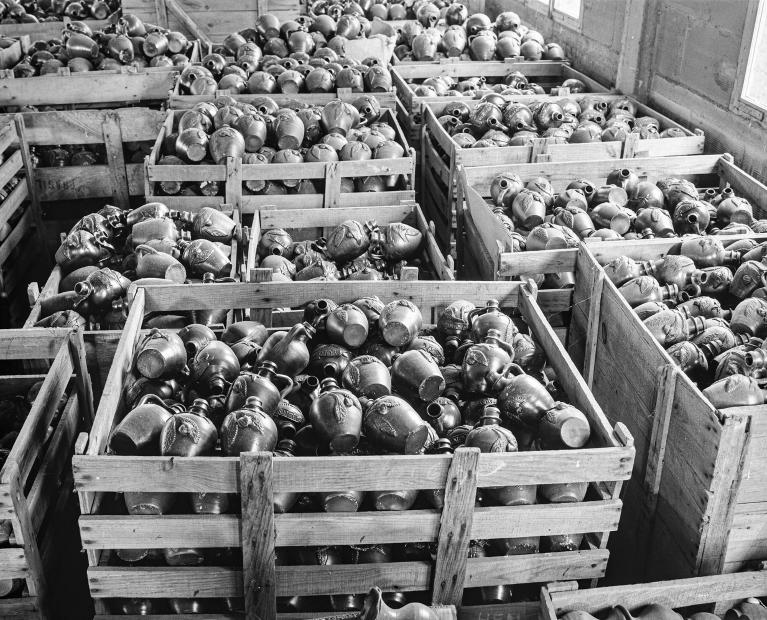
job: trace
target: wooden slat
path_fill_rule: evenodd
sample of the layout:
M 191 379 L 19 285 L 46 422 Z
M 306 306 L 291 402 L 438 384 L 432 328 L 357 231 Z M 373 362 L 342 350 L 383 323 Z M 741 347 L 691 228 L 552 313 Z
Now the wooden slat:
M 383 224 L 401 221 L 414 212 L 414 205 L 403 204 L 377 207 L 342 207 L 331 209 L 323 209 L 309 210 L 305 209 L 263 210 L 258 212 L 261 231 L 279 227 L 293 229 L 336 226 L 346 220 L 351 219 L 362 221 L 374 220 L 379 224 Z
M 659 158 L 612 159 L 596 161 L 539 163 L 467 168 L 467 182 L 477 189 L 482 196 L 489 196 L 490 181 L 501 172 L 513 172 L 518 174 L 525 180 L 540 176 L 548 177 L 556 193 L 563 190 L 574 179 L 587 177 L 595 183 L 603 182 L 613 169 L 625 167 L 633 169 L 639 177 L 654 179 L 680 175 L 684 177 L 716 173 L 720 155 L 692 155 L 686 156 Z
M 358 457 L 295 457 L 286 462 L 277 459 L 273 468 L 276 491 L 318 492 L 344 488 L 352 490 L 431 489 L 444 487 L 451 457 L 447 455 L 419 456 L 367 456 L 364 461 L 368 467 L 361 468 Z M 239 462 L 237 458 L 214 457 L 189 457 L 182 459 L 166 457 L 96 457 L 90 456 L 75 456 L 73 460 L 75 487 L 81 491 L 158 491 L 181 492 L 239 492 Z M 595 448 L 565 451 L 528 452 L 505 454 L 484 454 L 479 458 L 478 487 L 618 480 L 629 478 L 631 470 L 631 452 L 623 448 Z M 98 411 L 105 406 L 103 397 Z M 94 430 L 100 420 L 98 413 Z
M 77 144 L 103 144 L 103 132 L 102 125 L 107 115 L 111 113 L 118 115 L 124 142 L 155 141 L 166 114 L 162 111 L 145 108 L 118 108 L 113 110 L 67 110 L 27 113 L 23 113 L 26 129 L 26 136 L 30 145 Z
M 40 168 L 35 170 L 35 185 L 39 192 L 41 201 L 53 201 L 111 197 L 113 193 L 113 181 L 109 166 L 71 166 L 60 168 Z M 129 195 L 134 196 L 142 195 L 144 191 L 144 174 L 142 164 L 125 164 Z
M 278 306 L 300 306 L 321 297 L 328 297 L 340 301 L 352 301 L 363 296 L 377 295 L 383 300 L 402 298 L 408 299 L 424 310 L 446 306 L 457 298 L 469 299 L 483 305 L 490 299 L 498 299 L 502 308 L 518 306 L 519 282 L 509 282 L 500 287 L 498 283 L 478 282 L 400 282 L 396 281 L 362 282 L 342 282 L 271 283 L 225 284 L 218 285 L 214 290 L 203 284 L 194 284 L 182 286 L 155 286 L 146 288 L 146 312 L 159 312 L 180 309 L 214 309 L 220 307 L 238 308 L 273 307 L 275 300 L 279 300 Z M 537 299 L 539 306 L 546 312 L 559 312 L 569 310 L 571 291 L 540 291 Z
M 0 167 L 0 188 L 4 187 L 23 167 L 22 155 L 20 150 L 15 150 L 13 154 L 4 161 Z
M 78 415 L 78 398 L 74 395 L 69 400 L 51 439 L 27 497 L 34 531 L 38 532 L 45 518 L 49 516 L 49 510 L 55 507 L 57 492 L 62 481 L 62 477 L 68 465 L 68 458 L 72 451 L 72 446 L 77 435 Z
M 580 590 L 568 592 L 551 592 L 551 597 L 557 616 L 576 610 L 594 613 L 619 604 L 624 606 L 632 612 L 650 604 L 658 604 L 675 608 L 706 604 L 723 599 L 740 599 L 767 595 L 767 571 L 742 573 L 620 586 Z
M 0 247 L 0 265 L 4 264 L 8 259 L 13 251 L 31 229 L 34 223 L 35 216 L 32 209 L 27 209 L 21 218 L 16 224 L 10 235 L 8 235 Z
M 515 556 L 472 558 L 467 561 L 466 580 L 465 587 L 543 582 L 567 579 L 584 579 L 604 576 L 609 553 L 606 549 L 597 550 L 532 554 Z
M 139 289 L 133 298 L 130 312 L 122 333 L 123 333 L 114 358 L 90 434 L 88 450 L 88 455 L 94 455 L 102 453 L 105 447 L 108 436 L 112 428 L 114 416 L 121 401 L 124 377 L 131 365 L 135 341 L 144 316 L 144 289 Z
M 17 464 L 24 483 L 26 483 L 29 472 L 42 451 L 47 429 L 58 407 L 61 398 L 70 380 L 74 368 L 68 347 L 62 346 L 56 356 L 15 442 L 9 454 L 7 463 L 13 463 Z M 4 483 L 10 483 L 13 468 L 5 465 L 0 473 L 0 479 Z
M 583 412 L 589 419 L 592 433 L 596 434 L 603 445 L 620 445 L 605 415 L 561 343 L 552 332 L 538 305 L 534 301 L 534 291 L 526 284 L 521 288 L 520 301 L 520 306 L 527 323 L 542 346 L 547 355 L 547 359 L 556 373 L 557 378 L 573 404 Z M 633 462 L 633 444 L 631 448 Z
M 103 71 L 71 74 L 66 76 L 48 75 L 29 78 L 7 79 L 0 80 L 0 100 L 9 106 L 86 104 L 116 102 L 136 102 L 154 100 L 164 100 L 173 86 L 174 70 L 150 68 L 138 73 Z
M 119 567 L 93 566 L 88 568 L 88 579 L 92 598 L 132 597 L 137 598 L 206 598 L 243 597 L 242 578 L 242 571 L 238 569 L 219 567 Z
M 304 546 L 353 545 L 374 543 L 385 544 L 412 542 L 436 542 L 440 519 L 439 511 L 432 510 L 410 510 L 387 512 L 279 514 L 275 516 L 276 546 Z M 82 543 L 85 549 L 181 547 L 193 540 L 196 547 L 241 547 L 240 520 L 237 515 L 190 515 L 138 516 L 84 515 L 79 518 Z M 472 539 L 509 538 L 616 530 L 622 505 L 619 499 L 571 504 L 544 504 L 527 506 L 475 508 L 471 531 Z
M 0 228 L 6 225 L 25 200 L 29 199 L 29 190 L 27 184 L 22 181 L 16 185 L 6 199 L 0 206 Z
M 247 620 L 256 620 L 262 618 L 273 618 L 276 614 L 276 569 L 274 512 L 273 505 L 273 456 L 269 453 L 245 453 L 240 455 L 241 471 L 241 486 L 243 573 L 246 616 Z
M 462 603 L 468 551 L 470 542 L 477 486 L 477 468 L 480 452 L 478 448 L 460 448 L 455 452 L 447 477 L 443 508 L 441 516 L 436 559 L 434 570 L 432 598 L 432 603 L 458 605 Z
M 26 579 L 29 575 L 30 570 L 25 555 L 25 551 L 23 547 L 9 547 L 0 549 L 0 579 Z M 0 613 L 2 613 L 2 608 L 0 608 Z
M 353 593 L 367 593 L 374 583 L 384 591 L 420 591 L 429 590 L 431 583 L 431 568 L 428 562 L 391 562 L 393 563 L 373 564 L 310 566 L 277 566 L 277 596 L 342 594 Z

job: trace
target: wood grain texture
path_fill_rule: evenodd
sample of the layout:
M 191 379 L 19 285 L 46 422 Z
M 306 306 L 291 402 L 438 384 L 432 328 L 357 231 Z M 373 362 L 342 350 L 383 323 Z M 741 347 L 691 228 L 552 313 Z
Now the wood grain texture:
M 4 483 L 10 483 L 12 473 L 16 467 L 8 467 L 9 464 L 17 465 L 24 484 L 26 484 L 30 471 L 43 450 L 46 433 L 69 382 L 74 368 L 68 347 L 63 345 L 56 356 L 14 444 L 7 458 L 6 464 L 0 472 L 0 479 Z
M 608 550 L 596 549 L 598 550 L 534 554 L 514 556 L 472 558 L 467 561 L 465 588 L 489 585 L 495 585 L 529 583 L 536 583 L 569 579 L 583 579 L 603 577 L 606 569 L 609 555 Z
M 121 597 L 146 598 L 206 598 L 243 597 L 242 571 L 238 569 L 219 567 L 123 567 L 93 566 L 88 568 L 88 578 L 91 595 L 95 599 Z
M 370 456 L 361 461 L 357 457 L 296 457 L 286 463 L 279 459 L 274 463 L 274 483 L 277 491 L 318 492 L 344 488 L 352 490 L 429 489 L 445 487 L 451 456 L 434 455 L 427 457 L 392 455 L 384 457 Z M 91 455 L 89 445 L 89 456 L 74 456 L 73 467 L 76 489 L 83 491 L 114 491 L 239 492 L 239 462 L 236 458 L 214 457 L 130 457 L 110 456 L 106 458 Z M 479 487 L 619 480 L 629 478 L 631 471 L 630 451 L 620 447 L 608 447 L 563 451 L 527 452 L 503 454 L 482 454 L 477 471 Z M 94 428 L 100 423 L 100 415 L 104 400 L 103 396 Z
M 67 110 L 27 113 L 22 114 L 25 124 L 25 135 L 30 145 L 77 144 L 99 144 L 104 142 L 102 125 L 109 114 L 116 114 L 119 119 L 123 140 L 127 142 L 144 141 L 154 141 L 165 117 L 164 112 L 147 108 L 117 108 L 113 110 Z
M 447 477 L 437 545 L 437 553 L 433 579 L 432 604 L 458 605 L 462 603 L 467 560 L 477 491 L 477 467 L 481 450 L 477 448 L 458 448 L 454 454 Z
M 198 309 L 272 307 L 297 307 L 321 297 L 329 297 L 338 301 L 353 301 L 363 296 L 376 295 L 387 301 L 401 298 L 408 299 L 420 307 L 426 320 L 432 320 L 431 314 L 437 309 L 443 308 L 456 299 L 469 299 L 482 306 L 490 299 L 498 299 L 502 308 L 513 308 L 518 306 L 519 282 L 510 282 L 503 284 L 483 282 L 399 282 L 393 281 L 371 282 L 341 282 L 300 283 L 285 283 L 276 282 L 261 284 L 246 283 L 220 284 L 212 292 L 209 286 L 202 284 L 194 284 L 182 286 L 156 286 L 146 288 L 146 312 L 152 312 L 194 308 Z M 540 291 L 536 300 L 543 312 L 560 312 L 570 309 L 571 291 Z
M 490 181 L 500 172 L 518 173 L 524 181 L 539 176 L 546 176 L 551 182 L 555 192 L 560 192 L 574 179 L 587 177 L 593 182 L 602 184 L 613 169 L 626 167 L 634 170 L 639 177 L 653 179 L 664 178 L 670 175 L 679 175 L 689 178 L 716 173 L 717 166 L 720 156 L 716 155 L 690 155 L 684 156 L 656 158 L 612 159 L 595 161 L 538 163 L 467 168 L 467 181 L 484 197 L 489 196 Z
M 275 532 L 273 502 L 273 458 L 271 453 L 245 453 L 240 455 L 243 572 L 246 618 L 250 620 L 273 618 L 276 614 L 276 577 Z
M 275 514 L 276 546 L 312 546 L 404 543 L 409 542 L 437 542 L 440 518 L 439 511 L 425 509 L 402 512 L 319 513 Z M 153 517 L 98 515 L 83 515 L 80 519 L 80 530 L 83 547 L 87 549 L 101 549 L 179 547 L 194 541 L 195 546 L 205 548 L 241 546 L 240 519 L 237 515 L 168 515 Z M 470 532 L 472 539 L 507 538 L 593 532 L 617 529 L 622 504 L 618 499 L 567 504 L 540 504 L 529 506 L 475 508 Z
M 105 71 L 82 73 L 74 73 L 66 76 L 50 75 L 25 78 L 0 80 L 0 97 L 7 105 L 18 106 L 33 105 L 37 106 L 50 105 L 138 102 L 145 101 L 160 101 L 166 98 L 173 85 L 174 71 L 166 69 L 151 68 L 139 73 Z
M 618 604 L 625 606 L 629 611 L 633 612 L 649 604 L 659 604 L 675 608 L 707 604 L 723 599 L 740 599 L 767 595 L 767 571 L 751 572 L 646 583 L 551 593 L 554 610 L 558 617 L 570 611 L 579 610 L 591 613 L 597 613 Z M 545 616 L 545 620 L 553 620 Z

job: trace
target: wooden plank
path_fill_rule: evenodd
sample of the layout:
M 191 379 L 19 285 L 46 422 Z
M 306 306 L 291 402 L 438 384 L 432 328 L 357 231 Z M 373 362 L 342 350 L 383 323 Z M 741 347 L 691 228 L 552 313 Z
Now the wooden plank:
M 131 367 L 134 347 L 139 329 L 143 320 L 144 298 L 144 289 L 139 289 L 132 300 L 131 309 L 127 320 L 103 391 L 90 436 L 88 450 L 89 455 L 101 454 L 104 450 L 108 436 L 111 431 L 115 414 L 121 401 L 123 384 L 125 375 Z
M 523 601 L 504 604 L 490 605 L 462 606 L 458 611 L 458 620 L 538 620 L 540 611 L 540 607 L 539 603 L 530 601 Z
M 112 182 L 112 194 L 115 205 L 124 210 L 130 208 L 130 194 L 123 150 L 123 138 L 119 116 L 112 112 L 105 115 L 103 127 L 103 136 L 107 160 Z
M 329 297 L 338 301 L 352 301 L 361 297 L 376 295 L 386 301 L 401 298 L 408 299 L 420 307 L 426 318 L 430 309 L 444 307 L 456 299 L 470 299 L 481 305 L 492 299 L 498 299 L 502 308 L 518 306 L 519 282 L 509 282 L 500 287 L 498 283 L 478 282 L 402 282 L 390 281 L 366 282 L 340 282 L 315 283 L 275 282 L 257 285 L 245 283 L 220 284 L 213 290 L 205 284 L 193 284 L 182 286 L 155 286 L 146 288 L 146 312 L 168 311 L 179 309 L 251 308 L 255 307 L 272 308 L 276 299 L 279 307 L 296 307 L 322 297 Z M 540 291 L 537 300 L 541 309 L 546 312 L 559 312 L 569 310 L 571 291 Z
M 411 542 L 437 542 L 441 514 L 434 510 L 411 510 L 399 512 L 321 513 L 283 514 L 275 515 L 276 546 L 310 546 L 375 544 L 389 544 Z M 96 515 L 84 515 L 79 518 L 83 548 L 92 549 L 181 547 L 193 540 L 196 547 L 241 547 L 240 520 L 237 515 L 166 515 L 159 517 Z M 617 529 L 622 504 L 618 499 L 570 504 L 540 504 L 525 506 L 475 508 L 470 532 L 473 539 L 508 538 L 582 533 Z
M 532 554 L 515 556 L 471 558 L 467 561 L 466 579 L 465 588 L 492 585 L 535 583 L 568 579 L 585 579 L 603 576 L 606 570 L 609 553 L 606 549 L 597 550 Z
M 72 447 L 77 435 L 78 415 L 78 397 L 71 397 L 67 404 L 51 439 L 28 494 L 27 499 L 31 516 L 33 531 L 39 532 L 45 518 L 49 516 L 49 510 L 55 508 L 57 493 L 62 482 L 62 477 L 68 465 L 68 458 L 72 451 Z
M 14 188 L 0 207 L 0 229 L 5 226 L 21 205 L 29 196 L 29 190 L 26 182 L 19 182 Z
M 352 103 L 359 97 L 359 93 L 351 93 L 342 89 L 334 93 L 301 93 L 293 95 L 288 95 L 280 93 L 274 93 L 269 95 L 279 106 L 308 105 L 323 106 L 334 100 L 339 99 L 345 102 Z M 188 109 L 201 102 L 212 101 L 226 93 L 237 101 L 244 103 L 250 103 L 257 100 L 260 95 L 234 93 L 233 91 L 218 91 L 213 95 L 186 95 L 178 94 L 175 88 L 168 102 L 169 109 Z M 395 92 L 376 92 L 375 96 L 382 108 L 396 109 L 397 98 Z
M 219 567 L 124 567 L 93 566 L 88 568 L 88 578 L 91 595 L 95 599 L 104 598 L 124 597 L 145 598 L 204 598 L 243 597 L 242 571 L 238 569 Z
M 589 613 L 597 613 L 618 604 L 622 605 L 632 612 L 650 604 L 658 604 L 676 608 L 707 604 L 723 599 L 742 599 L 754 596 L 758 597 L 767 594 L 767 570 L 742 573 L 628 585 L 589 589 L 566 592 L 551 592 L 551 597 L 556 615 L 560 616 L 568 612 L 577 610 Z
M 25 124 L 25 135 L 30 145 L 76 144 L 100 144 L 104 142 L 102 126 L 108 114 L 116 114 L 119 119 L 123 141 L 128 142 L 155 140 L 166 114 L 162 111 L 145 108 L 117 108 L 113 110 L 66 110 L 26 113 L 22 114 Z
M 240 455 L 241 473 L 241 488 L 243 571 L 246 618 L 252 620 L 263 618 L 273 618 L 276 614 L 276 578 L 275 531 L 273 501 L 273 458 L 271 453 L 245 453 Z
M 431 581 L 431 567 L 429 562 L 390 562 L 392 563 L 309 566 L 277 566 L 277 596 L 345 594 L 352 593 L 367 593 L 371 587 L 374 583 L 384 591 L 424 591 L 429 589 Z
M 432 604 L 450 604 L 459 606 L 462 602 L 467 560 L 476 498 L 477 482 L 477 468 L 480 452 L 479 448 L 458 448 L 455 453 L 448 472 L 445 491 L 444 506 L 441 515 L 436 559 L 433 579 Z
M 711 482 L 710 501 L 704 516 L 705 529 L 702 536 L 699 569 L 702 574 L 712 574 L 721 571 L 724 565 L 730 531 L 734 517 L 734 509 L 746 456 L 749 450 L 748 419 L 740 416 L 731 416 L 724 421 L 718 455 Z
M 534 299 L 535 292 L 527 283 L 521 287 L 520 306 L 523 316 L 546 353 L 548 362 L 554 370 L 558 381 L 567 394 L 571 402 L 583 412 L 589 419 L 591 430 L 598 437 L 601 444 L 616 446 L 620 443 L 599 405 L 561 343 L 552 332 L 550 327 Z M 633 444 L 629 446 L 631 454 L 630 459 L 633 463 Z
M 762 561 L 767 557 L 767 511 L 764 506 L 762 510 L 750 512 L 739 512 L 735 514 L 729 534 L 725 560 L 725 567 L 727 563 Z M 742 504 L 737 508 L 743 508 Z
M 25 551 L 23 547 L 9 547 L 0 549 L 0 579 L 26 579 L 30 574 L 30 569 L 25 556 Z
M 61 168 L 40 168 L 35 171 L 35 184 L 40 194 L 40 201 L 54 201 L 112 197 L 112 176 L 108 166 L 69 166 Z M 129 196 L 141 196 L 144 191 L 144 173 L 142 164 L 125 164 Z M 211 199 L 206 199 L 209 205 Z
M 34 211 L 31 209 L 27 209 L 12 231 L 0 246 L 0 265 L 4 264 L 8 259 L 13 251 L 32 228 L 34 221 Z
M 11 483 L 14 467 L 18 467 L 25 486 L 29 472 L 42 451 L 47 429 L 58 407 L 61 398 L 64 393 L 74 369 L 68 347 L 62 346 L 56 356 L 15 442 L 9 454 L 6 464 L 0 472 L 0 479 L 4 483 Z M 14 466 L 8 468 L 9 463 Z
M 30 595 L 39 597 L 38 604 L 43 614 L 48 613 L 49 604 L 47 600 L 48 592 L 48 585 L 38 545 L 36 533 L 32 526 L 31 517 L 24 493 L 24 484 L 22 476 L 22 470 L 17 461 L 11 459 L 11 455 L 2 469 L 7 473 L 16 517 L 14 525 L 14 530 L 18 538 L 23 539 L 24 553 L 29 570 L 26 581 Z
M 342 207 L 331 209 L 318 209 L 314 210 L 300 209 L 262 210 L 258 212 L 261 230 L 266 230 L 277 227 L 295 229 L 316 227 L 321 228 L 336 226 L 348 219 L 355 219 L 363 222 L 374 219 L 378 224 L 383 224 L 402 221 L 414 211 L 414 205 L 405 203 L 404 204 L 375 207 Z
M 53 105 L 138 102 L 154 100 L 159 101 L 165 99 L 172 88 L 175 74 L 174 70 L 149 68 L 137 73 L 104 71 L 71 74 L 66 76 L 50 75 L 13 79 L 0 80 L 0 99 L 8 106 L 43 105 Z
M 474 167 L 466 169 L 467 181 L 484 197 L 489 196 L 490 181 L 501 172 L 517 173 L 525 180 L 540 176 L 548 177 L 555 192 L 560 192 L 574 179 L 587 177 L 595 183 L 602 183 L 613 169 L 625 167 L 633 169 L 639 177 L 654 179 L 680 175 L 686 177 L 716 173 L 719 155 L 692 155 L 685 156 L 658 158 L 612 159 L 598 161 L 537 163 L 499 166 Z
M 239 492 L 239 461 L 235 458 L 216 457 L 175 459 L 168 457 L 93 457 L 90 444 L 88 456 L 74 456 L 73 461 L 75 487 L 80 491 L 158 491 L 181 492 Z M 345 488 L 352 490 L 431 489 L 444 487 L 451 456 L 422 456 L 388 455 L 366 457 L 365 462 L 370 466 L 361 469 L 357 457 L 296 457 L 287 464 L 276 461 L 274 467 L 275 486 L 279 491 L 316 492 Z M 629 478 L 631 471 L 631 460 L 625 448 L 591 448 L 566 451 L 527 452 L 506 454 L 482 454 L 478 469 L 478 487 L 619 480 Z M 101 411 L 105 401 L 103 396 L 94 426 L 100 435 Z
M 0 188 L 5 187 L 8 183 L 23 167 L 22 154 L 20 150 L 16 150 L 4 161 L 0 167 Z

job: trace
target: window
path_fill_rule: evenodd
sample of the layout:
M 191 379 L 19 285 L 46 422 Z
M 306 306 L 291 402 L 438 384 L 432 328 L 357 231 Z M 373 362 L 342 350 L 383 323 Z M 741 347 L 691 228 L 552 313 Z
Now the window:
M 563 22 L 567 24 L 573 25 L 579 21 L 581 16 L 582 0 L 527 0 L 527 4 L 537 10 L 546 13 L 555 20 Z
M 757 120 L 762 121 L 766 120 L 767 112 L 767 0 L 750 0 L 746 17 L 741 50 L 738 62 L 736 78 L 731 99 L 731 110 Z
M 745 74 L 741 96 L 741 100 L 767 111 L 767 1 L 762 0 L 758 6 Z
M 553 7 L 554 11 L 559 11 L 576 20 L 580 18 L 581 0 L 553 0 Z

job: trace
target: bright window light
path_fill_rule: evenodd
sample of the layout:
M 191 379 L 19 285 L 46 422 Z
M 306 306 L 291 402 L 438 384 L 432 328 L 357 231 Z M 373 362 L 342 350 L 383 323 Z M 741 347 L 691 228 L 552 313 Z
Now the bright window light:
M 574 19 L 580 19 L 581 4 L 581 0 L 554 0 L 553 6 L 554 10 L 558 11 Z
M 756 107 L 767 110 L 767 1 L 762 0 L 759 4 L 743 86 L 741 98 L 746 102 Z

